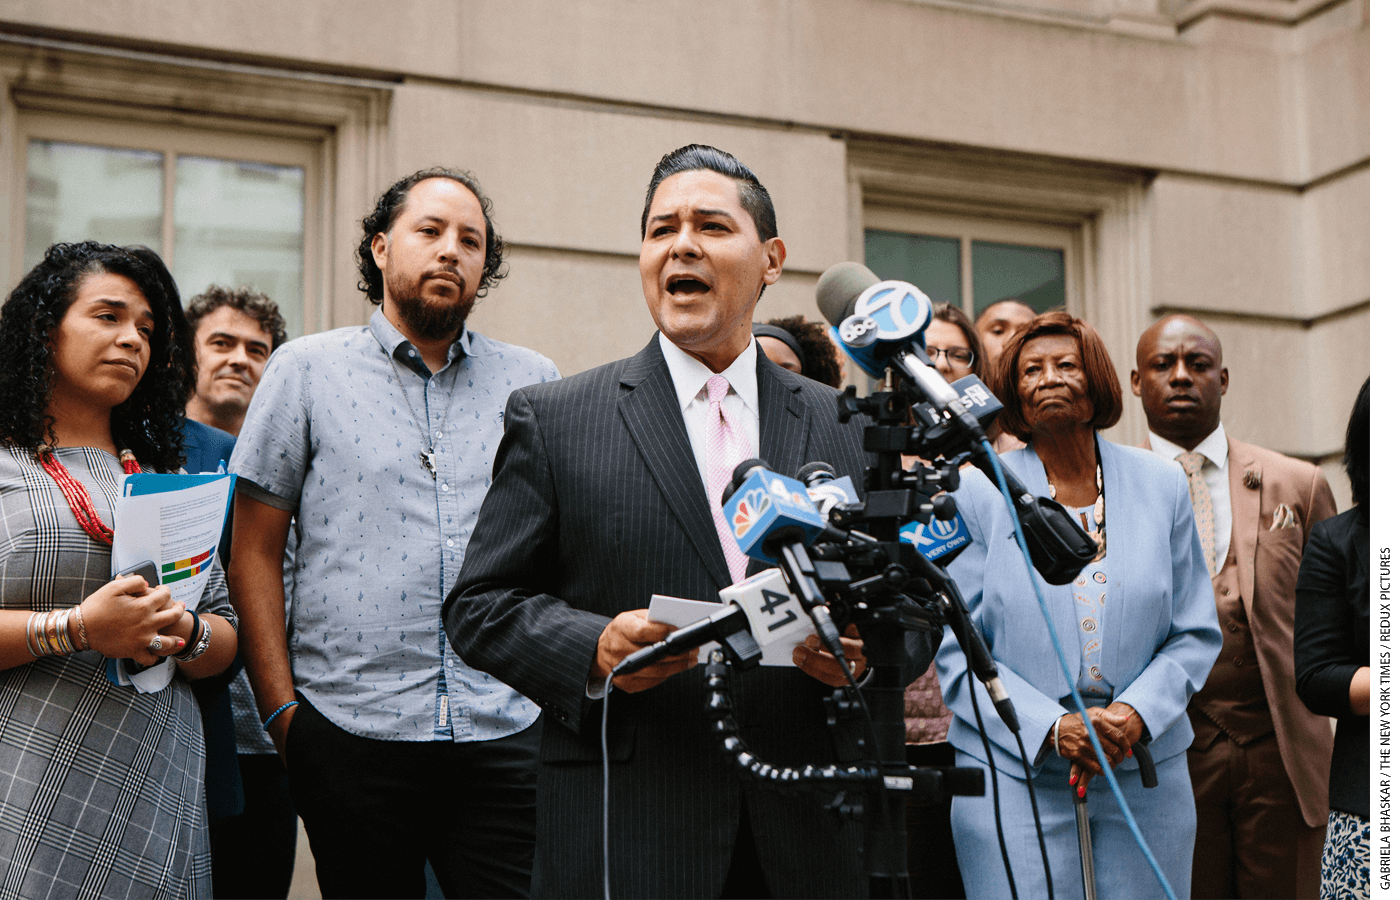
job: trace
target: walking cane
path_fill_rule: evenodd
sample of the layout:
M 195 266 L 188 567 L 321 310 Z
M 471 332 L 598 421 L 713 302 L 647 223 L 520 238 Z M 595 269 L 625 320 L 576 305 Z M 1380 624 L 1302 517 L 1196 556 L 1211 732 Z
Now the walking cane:
M 1095 872 L 1089 818 L 1087 810 L 1087 790 L 1082 797 L 1076 789 L 1073 796 L 1078 836 L 1085 900 L 1097 900 Z M 1144 787 L 1149 789 L 1157 787 L 1158 781 L 1152 756 L 1144 743 L 1138 742 L 1133 745 L 1132 750 L 1134 757 L 1138 759 L 1140 776 Z

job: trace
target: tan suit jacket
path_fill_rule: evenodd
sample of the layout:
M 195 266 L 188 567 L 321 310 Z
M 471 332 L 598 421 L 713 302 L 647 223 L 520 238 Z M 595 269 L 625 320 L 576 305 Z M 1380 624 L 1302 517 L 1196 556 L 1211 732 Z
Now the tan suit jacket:
M 1231 507 L 1231 545 L 1236 561 L 1241 597 L 1251 627 L 1267 699 L 1284 766 L 1295 791 L 1304 821 L 1312 828 L 1325 825 L 1328 811 L 1328 780 L 1333 737 L 1327 718 L 1309 713 L 1295 692 L 1293 642 L 1296 580 L 1304 546 L 1313 525 L 1337 513 L 1331 489 L 1318 466 L 1227 437 Z

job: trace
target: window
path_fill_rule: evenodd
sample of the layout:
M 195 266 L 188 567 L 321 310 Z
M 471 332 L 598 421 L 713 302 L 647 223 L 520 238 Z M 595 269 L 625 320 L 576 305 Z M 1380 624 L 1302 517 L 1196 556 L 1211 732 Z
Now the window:
M 358 272 L 350 249 L 358 242 L 358 222 L 393 173 L 384 170 L 393 83 L 310 73 L 273 70 L 10 34 L 0 41 L 0 96 L 0 193 L 8 213 L 0 218 L 0 282 L 12 285 L 52 241 L 88 238 L 151 245 L 170 265 L 185 299 L 213 283 L 246 283 L 264 290 L 280 305 L 292 335 L 367 322 L 371 308 L 357 289 Z
M 870 208 L 866 210 L 864 240 L 866 265 L 882 278 L 907 281 L 921 288 L 935 302 L 945 302 L 960 308 L 973 320 L 989 306 L 1004 299 L 1018 299 L 1039 312 L 1063 306 L 1076 310 L 1082 306 L 1076 271 L 1079 265 L 1075 229 L 1063 226 L 1005 222 L 989 219 Z
M 278 304 L 293 337 L 307 330 L 308 258 L 312 228 L 309 186 L 318 180 L 316 147 L 310 142 L 221 131 L 113 122 L 53 114 L 39 114 L 24 118 L 24 216 L 21 271 L 31 269 L 51 243 L 89 239 L 119 244 L 144 244 L 157 250 L 170 268 L 185 301 L 215 283 L 235 287 L 244 284 L 264 292 Z
M 878 275 L 927 284 L 931 299 L 955 300 L 971 317 L 1003 296 L 1017 296 L 1039 310 L 1062 304 L 1095 326 L 1123 374 L 1130 368 L 1138 336 L 1148 323 L 1148 263 L 1151 249 L 1145 193 L 1153 173 L 1134 168 L 1056 160 L 1019 153 L 944 146 L 913 146 L 866 138 L 848 142 L 850 199 L 861 225 L 852 230 L 851 254 L 867 253 L 867 262 Z M 1132 444 L 1145 437 L 1145 422 L 1140 415 L 1129 415 L 1109 432 L 1113 440 Z

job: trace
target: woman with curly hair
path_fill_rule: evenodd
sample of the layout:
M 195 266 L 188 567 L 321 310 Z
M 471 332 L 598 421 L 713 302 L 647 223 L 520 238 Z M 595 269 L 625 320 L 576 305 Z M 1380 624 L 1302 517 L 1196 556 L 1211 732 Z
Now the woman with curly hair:
M 827 332 L 827 327 L 817 322 L 809 322 L 801 315 L 775 319 L 762 324 L 754 323 L 753 333 L 761 348 L 771 361 L 789 370 L 838 389 L 842 387 L 844 371 L 838 352 Z
M 0 394 L 6 401 L 0 408 L 0 894 L 29 897 L 207 896 L 210 892 L 207 826 L 203 796 L 204 757 L 199 712 L 187 681 L 223 671 L 235 655 L 236 635 L 221 570 L 216 566 L 196 612 L 172 601 L 168 587 L 149 586 L 140 575 L 111 578 L 111 524 L 123 475 L 148 470 L 172 472 L 180 466 L 189 336 L 182 312 L 161 279 L 169 277 L 157 256 L 86 241 L 52 246 L 0 308 Z M 171 656 L 178 673 L 164 689 L 146 694 L 108 680 L 108 658 L 155 666 Z

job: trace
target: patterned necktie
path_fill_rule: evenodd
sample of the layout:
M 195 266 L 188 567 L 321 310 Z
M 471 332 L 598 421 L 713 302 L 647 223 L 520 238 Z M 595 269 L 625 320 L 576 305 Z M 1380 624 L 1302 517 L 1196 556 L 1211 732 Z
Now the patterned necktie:
M 1216 571 L 1215 531 L 1215 521 L 1213 505 L 1209 489 L 1202 471 L 1205 458 L 1202 454 L 1193 451 L 1181 453 L 1175 460 L 1180 463 L 1187 475 L 1193 511 L 1208 570 L 1213 576 Z
M 714 375 L 706 382 L 708 405 L 705 421 L 706 460 L 706 482 L 710 507 L 732 580 L 736 582 L 744 577 L 748 560 L 740 550 L 722 509 L 721 497 L 726 486 L 731 482 L 733 470 L 739 463 L 751 456 L 749 444 L 744 434 L 724 413 L 722 401 L 729 391 L 729 382 L 721 375 Z

